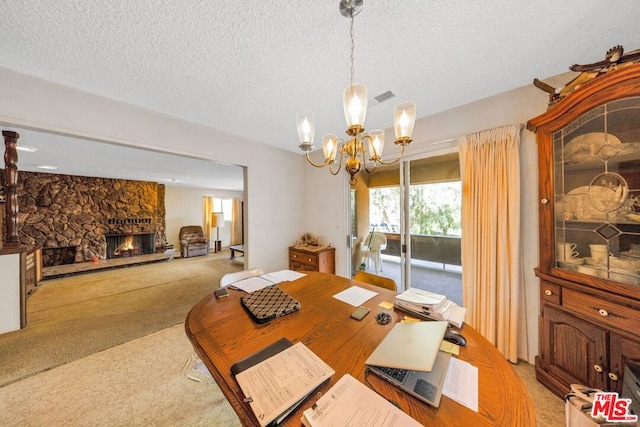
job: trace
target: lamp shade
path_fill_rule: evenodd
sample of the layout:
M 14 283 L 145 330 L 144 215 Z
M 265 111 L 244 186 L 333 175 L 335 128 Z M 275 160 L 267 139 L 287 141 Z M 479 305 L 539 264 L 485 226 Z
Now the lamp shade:
M 346 121 L 348 126 L 364 126 L 365 116 L 366 118 L 367 102 L 367 87 L 361 84 L 353 84 L 344 89 L 343 95 L 343 105 Z
M 219 228 L 224 227 L 224 218 L 223 213 L 214 213 L 216 212 L 212 213 L 211 222 L 211 228 Z
M 394 125 L 396 137 L 396 140 L 410 139 L 412 134 L 416 115 L 416 104 L 412 102 L 404 102 L 397 105 L 394 110 Z
M 325 161 L 331 161 L 331 162 L 335 161 L 336 156 L 337 152 L 337 135 L 331 133 L 323 135 L 323 152 L 325 157 Z
M 301 145 L 305 145 L 311 147 L 314 141 L 314 134 L 315 130 L 314 117 L 313 113 L 309 111 L 300 111 L 296 116 L 297 129 L 299 138 Z
M 381 158 L 384 147 L 384 143 L 385 135 L 384 130 L 374 130 L 370 132 L 370 136 L 371 140 L 370 139 L 369 147 L 371 159 L 376 159 L 376 160 Z

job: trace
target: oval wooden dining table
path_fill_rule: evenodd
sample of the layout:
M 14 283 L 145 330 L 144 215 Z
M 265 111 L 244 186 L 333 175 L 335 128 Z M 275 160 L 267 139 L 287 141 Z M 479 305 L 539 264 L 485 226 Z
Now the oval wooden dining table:
M 472 410 L 443 395 L 439 408 L 431 407 L 374 375 L 366 373 L 364 362 L 390 330 L 406 314 L 398 310 L 384 310 L 379 303 L 394 302 L 395 292 L 327 273 L 305 272 L 305 276 L 296 280 L 277 284 L 280 288 L 300 302 L 300 310 L 263 324 L 256 324 L 241 305 L 240 299 L 244 292 L 229 289 L 229 298 L 216 299 L 213 294 L 206 296 L 192 308 L 185 321 L 186 333 L 197 353 L 204 363 L 243 424 L 249 426 L 258 425 L 249 404 L 243 401 L 244 396 L 230 369 L 232 365 L 283 337 L 295 343 L 301 341 L 336 371 L 329 383 L 322 385 L 319 391 L 323 394 L 345 374 L 349 374 L 368 385 L 388 399 L 397 402 L 402 410 L 425 426 L 535 426 L 535 414 L 532 402 L 522 382 L 511 365 L 493 345 L 466 323 L 460 330 L 467 341 L 456 357 L 478 368 L 478 412 Z M 352 286 L 357 286 L 374 291 L 377 295 L 363 304 L 372 311 L 363 320 L 357 321 L 349 317 L 354 307 L 332 296 Z M 301 426 L 301 413 L 315 402 L 310 398 L 280 425 Z M 376 314 L 384 311 L 392 314 L 392 323 L 385 325 L 376 322 Z

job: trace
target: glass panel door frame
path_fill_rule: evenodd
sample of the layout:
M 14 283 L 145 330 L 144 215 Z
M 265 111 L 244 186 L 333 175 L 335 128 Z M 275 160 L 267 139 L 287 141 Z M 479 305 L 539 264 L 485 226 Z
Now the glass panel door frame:
M 401 250 L 400 251 L 400 281 L 398 284 L 398 291 L 402 292 L 410 287 L 411 279 L 411 231 L 409 226 L 410 222 L 409 197 L 411 186 L 404 183 L 411 183 L 410 176 L 410 162 L 413 161 L 452 153 L 458 151 L 458 145 L 457 140 L 448 140 L 441 142 L 432 144 L 427 149 L 407 155 L 399 162 L 400 199 L 399 204 L 400 220 L 399 229 Z M 347 270 L 351 275 L 354 271 L 352 259 L 352 253 L 355 237 L 352 233 L 353 226 L 352 221 L 353 216 L 351 198 L 352 191 L 347 190 L 345 200 L 345 207 L 347 214 L 345 215 L 346 229 L 350 231 L 346 238 L 346 250 L 345 263 Z M 347 180 L 346 186 L 351 190 Z M 364 239 L 365 236 L 360 236 Z

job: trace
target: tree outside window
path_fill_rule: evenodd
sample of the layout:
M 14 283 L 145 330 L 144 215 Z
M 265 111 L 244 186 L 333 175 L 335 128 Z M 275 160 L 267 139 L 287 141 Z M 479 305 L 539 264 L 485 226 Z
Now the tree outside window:
M 461 236 L 461 181 L 456 181 L 411 185 L 409 194 L 410 200 L 410 209 L 409 213 L 411 234 L 451 236 Z M 395 233 L 399 232 L 400 216 L 400 190 L 398 186 L 370 189 L 370 210 L 371 228 L 381 232 L 390 232 Z

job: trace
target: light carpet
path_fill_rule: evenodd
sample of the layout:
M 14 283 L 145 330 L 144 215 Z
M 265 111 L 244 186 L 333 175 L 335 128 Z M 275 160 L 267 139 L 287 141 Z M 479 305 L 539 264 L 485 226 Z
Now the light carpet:
M 199 382 L 189 379 L 182 371 L 185 363 L 194 352 L 185 334 L 183 324 L 172 327 L 75 361 L 9 385 L 0 389 L 0 425 L 7 426 L 234 426 L 240 426 L 239 420 L 219 389 L 210 379 Z
M 188 312 L 197 302 L 218 287 L 220 277 L 225 273 L 242 270 L 242 262 L 229 261 L 229 251 L 224 251 L 220 253 L 107 270 L 43 281 L 32 296 L 27 301 L 27 325 L 24 329 L 0 335 L 0 387 L 52 368 L 169 327 L 184 322 Z

